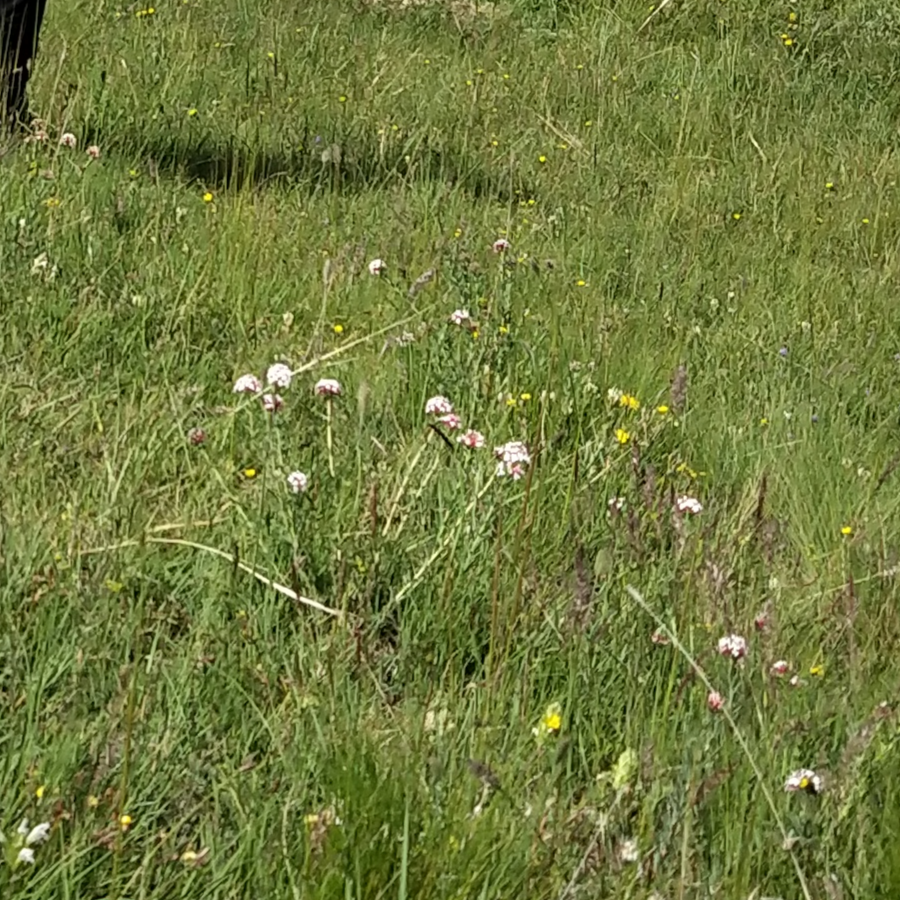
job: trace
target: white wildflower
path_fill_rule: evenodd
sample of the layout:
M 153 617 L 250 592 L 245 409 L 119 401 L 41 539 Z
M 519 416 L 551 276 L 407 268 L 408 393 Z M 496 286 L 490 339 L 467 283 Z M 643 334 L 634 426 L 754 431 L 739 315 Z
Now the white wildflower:
M 307 489 L 308 485 L 308 476 L 304 473 L 300 471 L 292 471 L 287 477 L 287 483 L 294 494 L 304 493 Z
M 266 383 L 284 389 L 289 388 L 293 377 L 290 367 L 282 363 L 275 363 L 266 371 Z
M 428 399 L 425 405 L 425 411 L 426 415 L 434 415 L 438 416 L 447 415 L 453 412 L 453 406 L 449 399 L 441 395 L 437 395 Z
M 261 384 L 258 378 L 251 374 L 244 374 L 237 379 L 233 388 L 233 393 L 258 393 L 261 389 Z

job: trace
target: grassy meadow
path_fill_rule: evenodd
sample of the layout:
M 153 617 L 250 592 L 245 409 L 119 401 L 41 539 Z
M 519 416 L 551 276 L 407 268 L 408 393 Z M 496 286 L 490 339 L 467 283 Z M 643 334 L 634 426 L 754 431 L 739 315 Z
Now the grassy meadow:
M 0 148 L 0 854 L 1 900 L 256 900 L 496 900 L 892 898 L 900 895 L 900 665 L 900 316 L 900 14 L 872 1 L 671 0 L 653 13 L 647 2 L 400 0 L 157 0 L 156 7 L 51 0 L 30 95 L 36 130 Z M 290 367 L 290 386 L 265 386 L 272 364 Z

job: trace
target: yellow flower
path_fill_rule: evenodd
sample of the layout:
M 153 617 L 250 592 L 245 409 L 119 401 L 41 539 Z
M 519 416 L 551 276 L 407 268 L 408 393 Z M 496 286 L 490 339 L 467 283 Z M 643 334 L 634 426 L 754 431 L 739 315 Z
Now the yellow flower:
M 862 221 L 863 224 L 869 224 L 870 220 L 867 218 L 863 218 Z
M 550 703 L 536 726 L 532 729 L 532 733 L 537 740 L 538 744 L 541 744 L 550 737 L 556 735 L 560 732 L 562 723 L 562 712 L 560 704 L 556 703 Z
M 506 325 L 501 324 L 499 327 L 499 332 L 502 336 L 509 333 L 509 327 Z
M 825 667 L 821 664 L 816 664 L 811 666 L 809 671 L 811 676 L 819 677 L 823 677 L 825 672 Z
M 95 795 L 90 795 L 87 799 L 87 804 L 89 808 L 94 809 L 98 808 L 100 802 L 100 798 Z
M 619 405 L 635 411 L 640 408 L 640 401 L 634 395 L 622 394 L 619 399 Z
M 472 338 L 473 340 L 477 340 L 480 336 L 480 332 L 476 329 L 475 329 L 470 333 L 472 334 Z
M 39 785 L 35 791 L 35 795 L 36 799 L 40 800 L 43 798 L 45 791 L 45 785 Z
M 516 406 L 517 402 L 515 398 L 511 396 L 509 396 L 506 400 L 506 405 L 511 408 Z
M 742 218 L 742 213 L 738 212 L 734 212 L 733 214 L 732 212 L 732 218 L 734 221 L 738 221 Z
M 203 198 L 202 198 L 205 203 L 209 203 L 213 201 L 214 195 L 208 191 L 203 194 Z
M 532 397 L 531 393 L 527 392 L 522 392 L 520 396 L 521 401 L 525 402 L 530 401 Z
M 766 426 L 770 423 L 767 417 L 762 417 L 759 424 L 762 426 Z
M 347 97 L 346 95 L 342 95 L 338 98 L 340 103 L 344 103 L 347 102 Z
M 670 412 L 670 408 L 666 405 L 663 404 L 656 407 L 656 412 L 661 415 L 665 415 Z
M 187 115 L 190 117 L 197 116 L 198 112 L 197 108 L 191 108 L 187 111 Z
M 246 478 L 251 479 L 255 478 L 257 474 L 257 470 L 252 467 L 247 467 L 242 470 L 242 473 Z
M 788 18 L 790 22 L 797 22 L 798 18 L 797 13 L 795 12 L 790 12 Z
M 132 824 L 133 820 L 131 816 L 126 814 L 119 815 L 118 821 L 120 826 L 123 831 L 127 831 Z
M 333 327 L 334 333 L 339 335 L 343 333 L 344 329 L 343 325 L 339 323 L 335 323 Z
M 59 198 L 55 197 L 50 197 L 46 202 L 47 208 L 56 208 L 60 206 L 61 202 Z
M 826 190 L 830 190 L 829 191 L 834 189 L 834 183 L 829 181 L 830 182 L 826 182 L 825 186 Z
M 853 534 L 853 529 L 851 525 L 846 525 L 841 528 L 841 534 L 845 536 L 849 536 Z
M 538 158 L 538 162 L 542 164 L 546 163 L 548 158 L 544 155 L 540 155 Z
M 615 432 L 615 436 L 617 441 L 621 444 L 627 444 L 630 439 L 630 434 L 625 430 L 621 428 L 617 428 Z
M 584 279 L 580 279 L 576 282 L 576 286 L 581 287 L 585 287 L 587 283 Z

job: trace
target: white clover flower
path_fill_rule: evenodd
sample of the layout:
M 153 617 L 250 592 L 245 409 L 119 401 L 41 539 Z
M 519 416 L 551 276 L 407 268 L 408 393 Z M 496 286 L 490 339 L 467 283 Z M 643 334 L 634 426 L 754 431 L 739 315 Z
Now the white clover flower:
M 494 241 L 492 245 L 492 249 L 495 254 L 503 253 L 510 249 L 511 245 L 507 239 L 501 237 Z
M 233 388 L 233 393 L 258 393 L 261 389 L 261 384 L 258 378 L 252 374 L 244 374 L 237 379 Z
M 747 654 L 748 650 L 746 640 L 742 637 L 736 634 L 732 634 L 720 638 L 717 645 L 717 651 L 720 655 L 737 660 L 743 659 Z
M 314 387 L 314 394 L 322 396 L 340 396 L 342 392 L 342 387 L 339 381 L 325 378 L 319 380 Z
M 77 140 L 74 134 L 67 132 L 62 134 L 59 141 L 60 145 L 69 148 L 75 148 L 77 144 Z
M 262 404 L 265 411 L 273 413 L 280 411 L 283 408 L 284 404 L 283 398 L 277 394 L 264 394 L 261 399 Z
M 455 413 L 448 413 L 448 414 L 441 416 L 436 420 L 438 424 L 444 425 L 447 429 L 452 431 L 459 430 L 462 424 L 462 421 L 459 415 Z
M 456 309 L 449 317 L 449 321 L 457 326 L 461 326 L 469 322 L 471 318 L 469 312 L 463 309 Z
M 376 258 L 369 262 L 368 266 L 368 270 L 371 275 L 376 276 L 380 275 L 386 270 L 386 263 L 381 258 Z
M 784 785 L 785 792 L 792 792 L 805 791 L 812 794 L 820 794 L 823 788 L 823 780 L 814 770 L 808 769 L 799 769 L 790 774 Z
M 470 449 L 482 449 L 485 445 L 485 440 L 484 435 L 477 431 L 473 430 L 469 430 L 457 437 L 457 441 Z
M 629 864 L 637 862 L 639 858 L 638 842 L 633 838 L 629 838 L 621 841 L 619 848 L 619 857 L 622 863 Z
M 266 384 L 285 389 L 289 388 L 293 377 L 290 367 L 282 363 L 276 363 L 269 367 L 266 373 Z
M 449 399 L 441 395 L 437 395 L 428 399 L 425 405 L 425 414 L 438 416 L 447 415 L 453 412 L 453 406 Z
M 292 471 L 287 477 L 287 483 L 292 492 L 296 494 L 303 493 L 307 490 L 308 484 L 308 476 L 304 473 L 300 471 Z
M 675 503 L 675 507 L 678 512 L 683 514 L 688 513 L 694 515 L 700 514 L 703 510 L 702 504 L 696 499 L 686 495 L 677 497 Z

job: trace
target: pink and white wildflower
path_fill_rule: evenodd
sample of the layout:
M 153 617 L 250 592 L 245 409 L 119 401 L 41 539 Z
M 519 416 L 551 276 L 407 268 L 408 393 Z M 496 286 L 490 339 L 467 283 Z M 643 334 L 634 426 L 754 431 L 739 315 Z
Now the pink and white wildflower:
M 735 660 L 740 660 L 746 657 L 748 650 L 746 639 L 736 634 L 732 634 L 720 638 L 717 645 L 717 652 L 722 656 L 731 658 Z
M 676 511 L 682 514 L 688 514 L 695 515 L 699 514 L 703 511 L 703 507 L 699 500 L 695 498 L 686 495 L 677 497 L 675 503 Z
M 441 395 L 437 395 L 428 399 L 425 405 L 425 414 L 437 416 L 447 415 L 453 412 L 453 406 L 449 399 Z
M 266 373 L 266 384 L 274 386 L 283 389 L 289 388 L 292 380 L 293 374 L 289 366 L 283 363 L 275 363 L 269 367 Z
M 824 786 L 822 778 L 812 769 L 799 769 L 791 773 L 784 784 L 784 790 L 787 792 L 793 792 L 804 791 L 813 794 L 820 794 Z
M 300 471 L 292 471 L 287 477 L 287 482 L 291 491 L 296 494 L 303 493 L 307 490 L 308 484 L 308 476 L 304 473 Z
M 485 436 L 476 430 L 468 430 L 457 437 L 457 441 L 469 449 L 482 449 L 485 445 Z
M 77 140 L 74 134 L 67 132 L 61 135 L 59 143 L 61 146 L 72 149 L 76 147 L 77 143 Z
M 371 275 L 376 276 L 381 275 L 386 269 L 386 263 L 381 258 L 376 258 L 369 262 L 368 266 L 368 270 Z
M 508 463 L 501 461 L 497 464 L 496 473 L 497 477 L 510 477 L 516 482 L 526 475 L 526 467 L 521 463 Z
M 265 411 L 273 413 L 280 411 L 283 408 L 284 404 L 283 398 L 277 394 L 264 394 L 261 399 L 262 404 Z
M 782 677 L 790 670 L 790 664 L 785 660 L 779 660 L 774 662 L 770 668 L 770 672 L 773 676 Z
M 99 159 L 101 155 L 101 151 L 98 145 L 92 145 L 87 148 L 86 152 L 89 158 L 93 160 Z
M 233 393 L 256 393 L 260 392 L 262 386 L 258 378 L 252 374 L 244 374 L 237 379 L 233 388 Z
M 505 238 L 501 237 L 494 241 L 492 245 L 492 249 L 495 254 L 500 254 L 505 252 L 510 249 L 511 245 L 509 241 Z
M 319 396 L 340 396 L 342 392 L 342 387 L 339 381 L 335 379 L 323 378 L 316 382 L 314 389 L 314 393 Z
M 710 710 L 714 712 L 719 712 L 724 708 L 725 702 L 723 696 L 717 691 L 712 691 L 708 694 L 707 701 L 707 705 Z
M 458 309 L 449 315 L 449 322 L 458 326 L 462 326 L 470 322 L 471 317 L 467 309 Z
M 460 429 L 462 425 L 461 417 L 455 413 L 450 413 L 439 417 L 436 421 L 440 424 L 444 425 L 448 430 L 455 431 Z
M 522 441 L 512 441 L 494 448 L 494 453 L 499 461 L 496 472 L 497 477 L 509 476 L 514 480 L 519 480 L 525 475 L 526 469 L 531 463 L 531 458 L 527 447 Z

